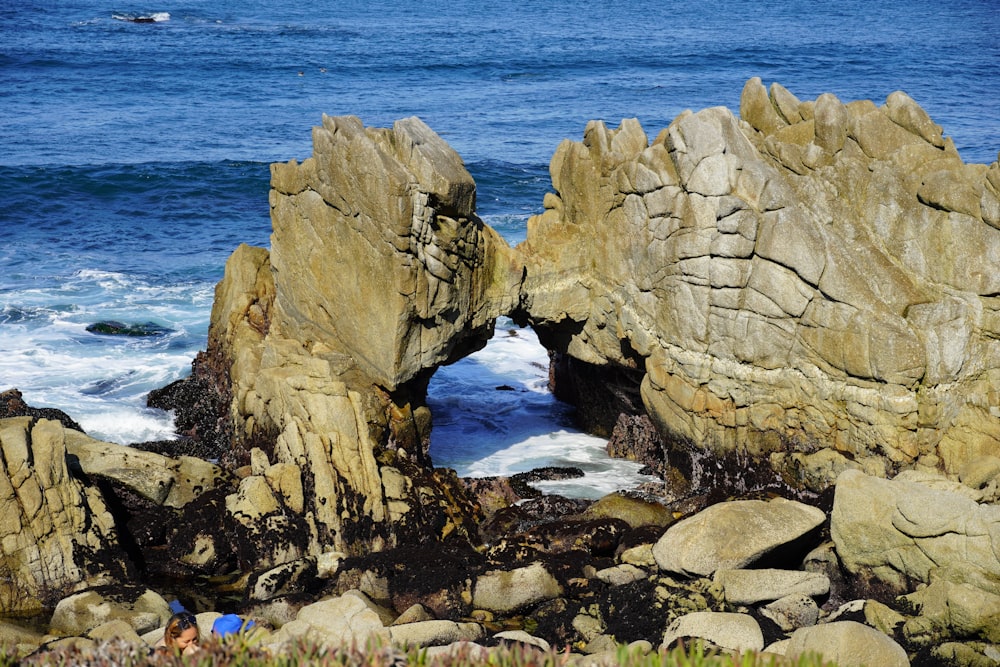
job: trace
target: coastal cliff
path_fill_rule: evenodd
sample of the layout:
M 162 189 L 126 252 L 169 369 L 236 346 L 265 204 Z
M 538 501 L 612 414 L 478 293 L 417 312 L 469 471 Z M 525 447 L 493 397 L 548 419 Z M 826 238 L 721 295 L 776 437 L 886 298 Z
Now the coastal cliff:
M 969 462 L 1000 447 L 997 384 L 1000 365 L 1000 274 L 990 269 L 1000 257 L 1000 166 L 964 164 L 943 132 L 912 99 L 897 91 L 880 107 L 868 101 L 843 103 L 830 94 L 803 103 L 776 83 L 768 92 L 757 78 L 744 86 L 739 119 L 724 107 L 683 114 L 651 142 L 636 121 L 624 121 L 616 131 L 592 121 L 582 142 L 563 141 L 549 167 L 555 192 L 546 196 L 544 213 L 531 219 L 522 253 L 527 267 L 523 293 L 529 320 L 549 347 L 576 362 L 640 384 L 642 406 L 673 450 L 739 452 L 772 466 L 795 484 L 822 490 L 847 466 L 883 476 L 916 466 L 957 474 Z
M 723 107 L 684 113 L 651 142 L 636 120 L 625 120 L 617 130 L 592 121 L 581 142 L 563 141 L 553 157 L 543 213 L 529 219 L 527 241 L 513 250 L 474 214 L 475 186 L 458 155 L 417 118 L 400 121 L 391 129 L 365 129 L 356 117 L 326 118 L 314 131 L 314 157 L 272 167 L 272 249 L 239 248 L 217 290 L 208 349 L 195 368 L 211 378 L 227 401 L 235 446 L 253 466 L 229 509 L 248 525 L 306 521 L 293 550 L 264 559 L 273 562 L 326 549 L 385 548 L 405 535 L 474 533 L 476 509 L 441 471 L 432 471 L 427 453 L 431 416 L 423 401 L 433 370 L 483 346 L 500 314 L 531 325 L 553 356 L 556 391 L 580 400 L 580 416 L 608 434 L 620 416 L 647 418 L 653 429 L 640 456 L 681 493 L 696 491 L 701 459 L 738 457 L 741 474 L 777 480 L 787 488 L 820 494 L 847 468 L 886 478 L 909 468 L 958 476 L 981 457 L 998 453 L 1000 274 L 985 269 L 1000 256 L 1000 166 L 964 164 L 943 132 L 905 93 L 892 93 L 882 107 L 866 101 L 845 104 L 828 94 L 804 103 L 779 85 L 752 80 L 743 89 L 740 119 Z M 753 487 L 737 478 L 728 493 Z
M 617 641 L 672 642 L 695 634 L 690 623 L 755 625 L 753 650 L 765 646 L 758 621 L 777 639 L 848 614 L 879 630 L 895 660 L 902 652 L 892 634 L 913 653 L 949 640 L 1000 643 L 1000 531 L 1000 394 L 1000 211 L 1000 165 L 964 164 L 940 128 L 903 92 L 884 102 L 800 101 L 781 86 L 751 79 L 743 90 L 739 119 L 723 107 L 683 113 L 651 141 L 637 121 L 588 123 L 582 142 L 563 141 L 549 165 L 553 187 L 515 249 L 475 215 L 476 186 L 457 153 L 418 118 L 401 119 L 390 129 L 365 128 L 356 117 L 325 117 L 313 133 L 313 157 L 271 166 L 271 249 L 240 245 L 229 259 L 215 294 L 207 349 L 194 361 L 192 376 L 151 395 L 150 404 L 177 411 L 177 427 L 207 460 L 138 450 L 172 448 L 172 443 L 137 443 L 134 450 L 89 440 L 72 423 L 23 405 L 0 423 L 8 522 L 2 566 L 25 583 L 0 589 L 7 612 L 32 613 L 66 593 L 128 579 L 140 563 L 147 578 L 222 577 L 248 613 L 272 619 L 278 643 L 320 631 L 289 612 L 326 617 L 315 605 L 365 608 L 365 630 L 326 629 L 335 637 L 394 636 L 388 624 L 462 623 L 460 637 L 480 639 L 501 620 L 595 653 Z M 611 437 L 611 450 L 647 463 L 663 483 L 592 503 L 521 496 L 510 480 L 467 481 L 432 465 L 427 385 L 435 370 L 484 346 L 501 315 L 533 327 L 551 355 L 554 391 L 577 404 L 580 422 Z M 164 619 L 166 603 L 156 599 L 155 611 L 129 617 L 136 632 Z

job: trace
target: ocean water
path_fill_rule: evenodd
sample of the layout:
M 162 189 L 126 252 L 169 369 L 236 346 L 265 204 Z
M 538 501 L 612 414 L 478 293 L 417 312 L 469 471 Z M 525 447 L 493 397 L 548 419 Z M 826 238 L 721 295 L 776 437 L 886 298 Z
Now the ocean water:
M 967 162 L 993 162 L 1000 147 L 1000 24 L 996 0 L 807 2 L 803 0 L 601 1 L 584 5 L 553 0 L 487 3 L 452 0 L 313 3 L 291 6 L 254 0 L 128 2 L 0 0 L 0 389 L 17 387 L 31 405 L 63 408 L 93 436 L 122 443 L 173 436 L 169 415 L 144 408 L 147 391 L 184 376 L 206 340 L 213 289 L 237 244 L 269 245 L 268 164 L 310 155 L 310 130 L 323 115 L 357 114 L 367 125 L 387 126 L 400 117 L 419 115 L 462 155 L 478 184 L 479 214 L 513 244 L 524 238 L 527 217 L 539 211 L 549 185 L 547 163 L 562 138 L 579 139 L 588 120 L 637 117 L 652 136 L 683 110 L 722 105 L 738 110 L 740 90 L 750 76 L 780 83 L 804 100 L 829 91 L 844 100 L 871 99 L 879 103 L 894 90 L 905 90 L 946 130 Z M 607 459 L 602 441 L 574 430 L 569 412 L 545 390 L 547 357 L 531 333 L 502 320 L 486 350 L 438 372 L 430 389 L 435 426 L 431 452 L 435 462 L 470 475 L 507 474 L 542 465 L 576 465 L 588 471 L 583 481 L 550 485 L 547 490 L 588 497 L 641 482 L 636 465 Z M 106 320 L 164 328 L 162 335 L 125 338 L 89 333 L 87 325 Z

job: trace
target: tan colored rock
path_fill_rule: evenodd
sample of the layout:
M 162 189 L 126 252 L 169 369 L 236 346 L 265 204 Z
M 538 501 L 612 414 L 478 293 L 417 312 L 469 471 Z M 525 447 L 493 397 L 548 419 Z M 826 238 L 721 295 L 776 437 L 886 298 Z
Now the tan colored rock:
M 857 471 L 847 470 L 838 478 L 831 520 L 831 535 L 842 563 L 851 573 L 870 573 L 902 592 L 906 592 L 908 582 L 930 582 L 933 577 L 971 584 L 992 595 L 1000 595 L 1000 507 L 976 503 L 973 490 L 938 476 L 932 477 L 942 485 L 936 488 L 918 475 L 903 475 L 892 481 L 867 476 Z
M 194 457 L 185 456 L 173 458 L 112 443 L 98 441 L 76 431 L 66 430 L 66 452 L 75 458 L 83 472 L 90 476 L 110 479 L 156 504 L 174 508 L 182 507 L 203 493 L 216 487 L 225 474 L 218 466 Z
M 543 639 L 532 635 L 522 630 L 511 630 L 499 632 L 493 635 L 493 638 L 507 644 L 519 644 L 536 647 L 544 651 L 550 651 L 551 647 L 549 643 Z
M 646 578 L 648 575 L 646 571 L 638 567 L 623 562 L 622 564 L 599 570 L 595 573 L 596 578 L 612 586 L 619 586 L 628 584 Z
M 389 640 L 388 630 L 384 628 L 377 613 L 369 608 L 362 600 L 354 596 L 346 595 L 341 597 L 320 601 L 303 607 L 298 613 L 295 620 L 285 624 L 269 638 L 269 646 L 276 651 L 280 651 L 289 643 L 300 640 L 310 640 L 337 647 L 342 646 L 363 646 L 370 641 L 382 641 L 384 646 Z
M 116 593 L 88 590 L 64 598 L 55 606 L 50 623 L 52 633 L 59 635 L 84 635 L 96 628 L 112 621 L 124 621 L 138 634 L 143 634 L 165 625 L 171 614 L 168 604 L 160 595 L 151 590 L 132 591 L 128 590 L 120 590 Z
M 825 521 L 825 514 L 817 508 L 778 497 L 768 501 L 746 500 L 719 503 L 671 526 L 653 547 L 653 553 L 660 570 L 685 574 L 707 576 L 721 569 L 740 568 L 753 563 L 769 551 L 798 538 L 819 526 Z
M 529 220 L 525 252 L 525 307 L 543 339 L 565 341 L 557 351 L 601 368 L 645 368 L 641 389 L 644 406 L 666 441 L 678 440 L 712 452 L 743 451 L 759 461 L 779 452 L 778 467 L 787 473 L 788 456 L 835 452 L 842 463 L 823 457 L 798 461 L 805 484 L 828 488 L 841 465 L 887 474 L 929 461 L 954 475 L 967 460 L 997 451 L 995 386 L 1000 380 L 1000 319 L 993 295 L 1000 292 L 1000 273 L 980 269 L 1000 257 L 1000 234 L 992 222 L 1000 213 L 1000 168 L 965 164 L 924 111 L 902 92 L 891 94 L 882 108 L 869 101 L 843 103 L 830 94 L 801 103 L 788 90 L 752 79 L 743 90 L 740 121 L 723 107 L 682 114 L 650 144 L 631 119 L 613 130 L 600 123 L 588 123 L 582 143 L 563 141 L 549 165 L 555 192 L 546 197 L 545 212 Z
M 88 638 L 100 643 L 107 642 L 113 640 L 120 640 L 137 646 L 143 641 L 132 624 L 125 620 L 121 619 L 115 619 L 104 623 L 90 630 L 87 634 Z
M 673 523 L 674 519 L 669 509 L 658 503 L 630 496 L 624 493 L 611 493 L 599 499 L 588 507 L 582 515 L 585 519 L 604 518 L 613 518 L 620 519 L 628 523 L 631 527 L 652 526 L 665 527 Z
M 402 624 L 419 622 L 433 620 L 432 616 L 421 604 L 415 604 L 402 612 L 395 620 L 392 624 Z
M 494 571 L 485 573 L 478 576 L 474 585 L 472 603 L 475 608 L 499 612 L 509 612 L 559 596 L 562 592 L 562 587 L 540 562 L 509 571 Z
M 15 649 L 18 656 L 23 656 L 37 649 L 42 643 L 44 639 L 44 635 L 34 630 L 6 621 L 0 621 L 0 644 Z
M 830 581 L 826 575 L 812 572 L 766 568 L 762 569 L 729 569 L 716 571 L 713 580 L 724 587 L 726 600 L 734 604 L 752 604 L 763 601 L 774 601 L 789 595 L 797 594 L 815 597 L 826 595 L 830 589 Z
M 927 586 L 904 597 L 913 609 L 919 610 L 919 616 L 908 620 L 903 625 L 903 633 L 912 641 L 919 644 L 938 643 L 945 639 L 971 639 L 996 643 L 1000 642 L 1000 595 L 984 590 L 982 586 L 939 579 L 932 582 Z
M 348 554 L 392 545 L 397 531 L 420 531 L 420 521 L 435 525 L 434 531 L 476 531 L 466 513 L 474 509 L 453 507 L 462 495 L 446 488 L 459 482 L 425 468 L 430 419 L 418 386 L 414 393 L 406 384 L 482 346 L 493 331 L 493 321 L 518 303 L 521 266 L 506 243 L 475 216 L 475 186 L 458 155 L 418 118 L 398 121 L 392 129 L 365 128 L 355 117 L 325 118 L 313 133 L 314 155 L 302 163 L 272 164 L 271 210 L 274 229 L 271 252 L 241 245 L 227 263 L 226 275 L 217 288 L 205 363 L 232 397 L 231 411 L 238 443 L 274 442 L 256 455 L 251 472 L 226 504 L 255 550 L 256 566 L 265 567 L 334 549 Z M 376 450 L 390 450 L 389 458 L 376 462 Z M 435 511 L 446 516 L 444 530 L 438 526 Z
M 474 217 L 475 185 L 458 155 L 418 118 L 397 121 L 392 129 L 366 129 L 356 117 L 325 118 L 313 133 L 314 157 L 299 164 L 274 165 L 271 201 L 273 226 L 271 261 L 277 277 L 274 322 L 286 337 L 300 341 L 315 341 L 350 357 L 360 370 L 388 389 L 394 389 L 419 372 L 456 358 L 465 340 L 473 339 L 473 349 L 492 333 L 492 320 L 515 304 L 518 276 L 514 271 L 504 280 L 506 243 Z M 331 271 L 330 265 L 351 269 Z
M 823 659 L 844 667 L 862 667 L 866 665 L 878 665 L 888 667 L 908 667 L 910 663 L 905 650 L 891 638 L 865 625 L 852 621 L 839 621 L 799 629 L 794 632 L 785 651 L 785 656 L 794 659 L 809 653 L 819 653 Z
M 427 620 L 403 624 L 393 625 L 388 628 L 389 637 L 394 645 L 404 648 L 447 645 L 462 641 L 475 642 L 485 638 L 485 629 L 477 623 L 467 622 L 461 623 L 449 620 Z
M 794 593 L 780 598 L 761 608 L 760 611 L 761 615 L 769 619 L 785 632 L 791 632 L 799 628 L 815 625 L 819 618 L 819 608 L 815 600 L 808 595 Z
M 35 614 L 55 603 L 57 596 L 77 587 L 112 583 L 124 577 L 125 569 L 113 519 L 97 489 L 82 485 L 68 470 L 66 444 L 68 432 L 59 422 L 21 417 L 0 420 L 0 572 L 0 610 L 6 614 Z
M 664 633 L 661 648 L 669 648 L 677 639 L 693 638 L 704 639 L 721 648 L 741 653 L 748 651 L 761 651 L 764 646 L 763 634 L 757 622 L 748 614 L 706 611 L 693 613 L 682 616 L 669 625 Z

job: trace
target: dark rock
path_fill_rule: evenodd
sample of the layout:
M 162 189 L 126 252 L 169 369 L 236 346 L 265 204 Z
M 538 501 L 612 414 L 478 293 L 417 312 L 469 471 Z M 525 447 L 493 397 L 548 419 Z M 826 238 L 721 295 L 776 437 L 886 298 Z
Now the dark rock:
M 549 332 L 540 327 L 536 327 L 540 341 L 550 352 L 550 389 L 557 398 L 575 407 L 575 420 L 581 429 L 602 437 L 610 437 L 620 414 L 635 415 L 645 413 L 639 389 L 645 371 L 643 358 L 633 354 L 630 358 L 635 367 L 616 365 L 597 366 L 551 350 L 566 349 L 554 345 Z
M 15 388 L 0 392 L 0 419 L 23 416 L 29 416 L 38 419 L 47 419 L 60 422 L 64 427 L 84 433 L 82 427 L 64 412 L 53 408 L 36 408 L 28 406 L 24 401 L 21 392 Z
M 152 322 L 129 324 L 117 321 L 100 321 L 87 326 L 86 331 L 96 334 L 103 335 L 134 337 L 141 337 L 162 336 L 173 332 L 174 330 Z
M 577 643 L 583 639 L 573 625 L 573 621 L 577 615 L 584 611 L 583 607 L 580 603 L 563 598 L 556 598 L 541 605 L 532 613 L 529 625 L 531 634 L 543 638 L 555 647 L 564 646 Z
M 641 463 L 648 467 L 652 473 L 662 478 L 666 476 L 667 458 L 662 440 L 654 425 L 646 414 L 633 415 L 622 413 L 618 417 L 607 445 L 607 451 L 610 457 L 625 459 Z
M 573 467 L 563 467 L 551 466 L 534 469 L 527 472 L 514 474 L 510 479 L 510 484 L 514 492 L 522 498 L 538 498 L 542 496 L 542 492 L 530 484 L 533 482 L 581 478 L 585 475 L 581 469 Z
M 230 452 L 232 428 L 229 418 L 227 397 L 219 393 L 213 383 L 199 373 L 174 382 L 162 388 L 151 391 L 147 398 L 147 406 L 174 412 L 174 423 L 178 433 L 184 436 L 183 440 L 164 449 L 158 444 L 139 445 L 138 448 L 174 455 L 187 452 L 208 460 L 222 460 Z

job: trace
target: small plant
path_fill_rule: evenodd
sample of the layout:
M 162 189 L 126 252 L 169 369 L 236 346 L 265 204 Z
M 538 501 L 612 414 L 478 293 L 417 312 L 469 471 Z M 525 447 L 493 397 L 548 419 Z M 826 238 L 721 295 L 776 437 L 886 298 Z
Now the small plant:
M 197 654 L 189 656 L 167 653 L 152 653 L 145 647 L 140 648 L 122 641 L 109 641 L 90 648 L 71 646 L 43 650 L 20 659 L 13 647 L 0 645 L 0 667 L 43 665 L 102 667 L 484 667 L 574 667 L 578 665 L 603 665 L 619 667 L 836 667 L 813 654 L 793 660 L 774 655 L 763 655 L 753 652 L 733 655 L 709 649 L 699 642 L 666 650 L 647 653 L 622 645 L 613 657 L 601 660 L 595 656 L 581 656 L 558 650 L 544 651 L 534 647 L 519 645 L 479 650 L 472 646 L 434 655 L 424 649 L 414 648 L 404 653 L 390 646 L 371 645 L 334 648 L 313 642 L 299 641 L 278 654 L 258 645 L 239 640 L 223 643 L 213 642 L 206 645 Z

